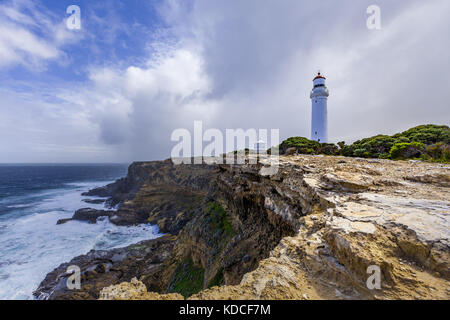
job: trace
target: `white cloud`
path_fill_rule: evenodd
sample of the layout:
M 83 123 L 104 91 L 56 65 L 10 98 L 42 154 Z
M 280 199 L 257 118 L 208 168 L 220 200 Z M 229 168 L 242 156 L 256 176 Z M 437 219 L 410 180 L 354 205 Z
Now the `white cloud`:
M 0 66 L 8 66 L 12 64 L 19 63 L 26 65 L 32 64 L 33 65 L 37 65 L 42 60 L 56 59 L 61 54 L 59 50 L 49 43 L 38 38 L 26 29 L 18 28 L 15 26 L 9 26 L 3 23 L 0 27 L 1 31 L 0 36 Z
M 75 33 L 66 29 L 64 20 L 65 16 L 56 16 L 36 3 L 28 0 L 13 0 L 0 4 L 0 68 L 12 67 L 17 65 L 21 65 L 31 69 L 41 70 L 45 68 L 47 62 L 65 58 L 66 54 L 62 51 L 62 46 L 69 43 L 73 43 L 80 40 L 83 36 L 82 32 Z
M 199 91 L 206 92 L 208 89 L 208 81 L 202 73 L 202 59 L 194 53 L 184 49 L 179 49 L 172 52 L 167 52 L 165 57 L 160 58 L 156 61 L 149 61 L 149 67 L 145 69 L 131 66 L 126 71 L 124 75 L 126 87 L 130 94 L 135 95 L 143 91 L 154 95 L 161 91 L 180 96 L 180 98 L 185 99 Z

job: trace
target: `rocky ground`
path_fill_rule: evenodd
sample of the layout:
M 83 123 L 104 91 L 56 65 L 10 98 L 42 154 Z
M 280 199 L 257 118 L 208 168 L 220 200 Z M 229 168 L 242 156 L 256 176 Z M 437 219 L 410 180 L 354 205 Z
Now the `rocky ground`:
M 449 165 L 409 161 L 397 161 L 300 155 L 281 157 L 277 174 L 269 175 L 263 165 L 174 165 L 169 161 L 132 164 L 126 178 L 89 194 L 111 197 L 108 203 L 120 206 L 115 214 L 105 213 L 114 223 L 127 224 L 149 221 L 157 224 L 167 236 L 125 248 L 105 252 L 93 251 L 57 268 L 47 276 L 35 293 L 43 299 L 177 299 L 185 297 L 191 299 L 450 299 L 450 169 Z M 73 291 L 65 289 L 66 269 L 69 264 L 79 264 L 83 273 L 81 290 Z M 380 289 L 368 289 L 367 282 L 372 267 L 380 269 Z

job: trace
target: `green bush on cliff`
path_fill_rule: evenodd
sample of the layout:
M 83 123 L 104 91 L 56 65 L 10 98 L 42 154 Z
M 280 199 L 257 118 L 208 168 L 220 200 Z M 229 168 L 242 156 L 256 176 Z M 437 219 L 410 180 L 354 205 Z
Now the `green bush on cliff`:
M 186 298 L 196 293 L 200 292 L 203 288 L 204 278 L 204 274 L 205 270 L 203 268 L 195 266 L 191 258 L 189 257 L 180 262 L 175 271 L 168 288 L 167 293 L 178 293 L 182 295 Z
M 399 134 L 394 135 L 393 138 L 405 137 L 409 139 L 409 142 L 420 142 L 425 145 L 429 145 L 441 142 L 445 144 L 450 144 L 450 129 L 448 126 L 428 125 L 422 125 L 410 129 L 403 132 Z
M 389 156 L 390 158 L 394 160 L 403 159 L 418 158 L 423 154 L 424 148 L 424 144 L 419 142 L 412 142 L 410 143 L 398 143 L 393 146 L 390 151 Z
M 420 143 L 427 145 L 440 142 L 446 144 L 448 144 L 450 140 L 450 130 L 448 126 L 426 125 L 418 126 L 392 136 L 380 135 L 356 141 L 351 146 L 345 146 L 345 142 L 342 146 L 340 150 L 341 155 L 347 156 L 371 158 L 385 158 L 398 159 L 390 157 L 390 152 L 394 145 L 406 143 Z M 394 155 L 398 150 L 399 146 L 394 151 Z
M 445 162 L 449 162 L 450 127 L 443 125 L 421 125 L 391 136 L 385 135 L 378 135 L 356 141 L 350 145 L 346 145 L 343 140 L 337 144 L 324 144 L 301 137 L 292 137 L 282 142 L 279 146 L 280 154 L 286 154 L 287 150 L 293 147 L 298 154 L 312 154 L 341 155 L 351 157 L 376 158 L 385 159 L 404 159 L 421 157 L 423 160 Z M 289 153 L 293 152 L 289 150 Z
M 363 148 L 359 148 L 361 149 L 357 149 L 353 151 L 352 155 L 356 157 L 363 157 L 371 154 L 365 149 Z
M 316 154 L 319 149 L 321 145 L 319 142 L 310 140 L 306 138 L 302 137 L 292 137 L 282 142 L 279 148 L 281 154 L 285 154 L 287 150 L 291 148 L 295 148 L 296 149 L 298 153 L 305 154 Z
M 426 161 L 427 160 L 439 162 L 450 162 L 450 145 L 440 142 L 435 144 L 428 146 L 425 150 L 423 157 Z
M 338 155 L 339 153 L 339 149 L 335 144 L 329 143 L 322 143 L 319 148 L 318 147 L 317 153 L 327 155 Z
M 231 224 L 227 218 L 227 214 L 224 208 L 220 204 L 213 202 L 209 202 L 206 206 L 205 211 L 209 216 L 211 220 L 210 224 L 213 230 L 222 230 L 226 236 L 234 236 L 235 232 Z
M 396 142 L 394 138 L 384 135 L 378 135 L 373 137 L 363 139 L 355 142 L 349 147 L 350 151 L 350 156 L 370 158 L 378 158 L 380 154 L 390 153 L 389 152 L 392 147 Z
M 209 288 L 215 286 L 221 286 L 224 282 L 223 268 L 221 266 L 217 272 L 215 276 L 209 282 L 207 287 Z

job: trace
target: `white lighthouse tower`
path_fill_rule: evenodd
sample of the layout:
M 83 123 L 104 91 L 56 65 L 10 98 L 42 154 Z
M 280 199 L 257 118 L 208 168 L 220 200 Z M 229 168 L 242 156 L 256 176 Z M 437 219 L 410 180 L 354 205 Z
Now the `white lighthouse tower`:
M 326 79 L 319 71 L 318 74 L 313 80 L 313 84 L 314 86 L 311 92 L 310 97 L 312 101 L 312 111 L 311 134 L 311 139 L 323 143 L 328 143 L 328 134 L 327 111 L 327 99 L 329 95 L 329 92 L 325 84 Z

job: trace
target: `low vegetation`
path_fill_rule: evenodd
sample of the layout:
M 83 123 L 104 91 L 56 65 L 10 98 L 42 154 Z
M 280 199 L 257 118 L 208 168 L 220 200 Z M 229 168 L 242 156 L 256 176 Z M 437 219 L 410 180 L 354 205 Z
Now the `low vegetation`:
M 214 232 L 223 232 L 224 237 L 232 237 L 235 233 L 231 224 L 227 218 L 227 214 L 224 208 L 219 204 L 214 202 L 210 202 L 206 205 L 205 212 L 210 216 L 210 225 Z
M 205 270 L 202 268 L 195 265 L 191 258 L 186 258 L 178 265 L 172 278 L 171 282 L 169 286 L 168 293 L 179 293 L 185 297 L 189 297 L 193 294 L 197 293 L 203 289 L 204 275 Z
M 214 277 L 209 282 L 207 287 L 210 288 L 210 287 L 219 286 L 223 285 L 224 281 L 223 268 L 219 268 L 219 269 Z
M 359 140 L 348 146 L 344 141 L 335 144 L 327 143 L 321 143 L 302 137 L 292 137 L 282 142 L 278 147 L 281 154 L 309 154 L 340 155 L 351 157 L 376 158 L 397 160 L 406 159 L 416 159 L 437 162 L 444 162 L 446 163 L 450 161 L 450 129 L 448 126 L 428 125 L 421 125 L 391 136 L 385 135 L 379 135 L 372 137 Z

